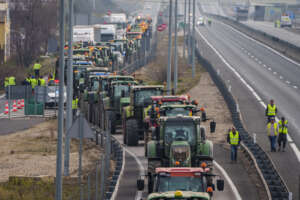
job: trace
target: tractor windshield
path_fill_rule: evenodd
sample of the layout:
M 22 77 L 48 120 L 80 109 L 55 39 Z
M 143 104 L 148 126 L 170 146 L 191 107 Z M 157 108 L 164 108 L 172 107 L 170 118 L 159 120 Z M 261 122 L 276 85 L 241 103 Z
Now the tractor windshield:
M 196 136 L 195 125 L 191 122 L 182 122 L 178 121 L 177 123 L 173 122 L 169 123 L 166 123 L 165 130 L 165 138 L 164 138 L 166 143 L 170 144 L 174 141 L 188 141 L 191 145 L 195 145 L 196 141 Z
M 168 116 L 178 116 L 176 115 L 180 114 L 184 116 L 189 116 L 190 112 L 190 110 L 188 109 L 182 108 L 178 107 L 180 108 L 171 108 L 166 110 L 165 115 Z
M 191 177 L 185 176 L 159 176 L 158 183 L 158 192 L 177 191 L 177 190 L 184 191 L 200 192 L 204 192 L 202 178 L 200 177 L 195 177 L 189 176 Z
M 123 90 L 126 98 L 127 97 L 129 96 L 129 90 L 130 86 L 128 85 L 115 85 L 114 88 L 114 96 L 117 97 L 121 97 L 122 93 Z
M 162 90 L 160 90 L 155 88 L 151 89 L 153 88 L 149 89 L 139 90 L 136 90 L 134 95 L 135 101 L 135 105 L 138 106 L 147 106 L 152 103 L 151 96 L 157 96 L 162 95 Z

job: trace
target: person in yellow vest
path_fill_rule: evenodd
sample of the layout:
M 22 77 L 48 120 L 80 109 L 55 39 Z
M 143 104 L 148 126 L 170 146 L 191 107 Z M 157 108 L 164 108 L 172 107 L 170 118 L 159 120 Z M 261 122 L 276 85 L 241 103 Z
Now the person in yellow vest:
M 9 77 L 5 77 L 4 84 L 5 89 L 8 85 L 9 83 Z
M 41 69 L 41 63 L 40 65 L 39 60 L 36 60 L 38 61 L 34 64 L 33 69 L 35 73 L 35 77 L 39 77 L 40 67 Z
M 230 144 L 231 148 L 231 162 L 234 163 L 232 162 L 237 162 L 237 156 L 238 148 L 240 144 L 241 140 L 241 138 L 238 131 L 234 128 L 236 127 L 232 127 L 232 128 L 228 130 L 227 141 Z
M 267 123 L 268 122 L 269 123 L 273 117 L 275 120 L 275 118 L 277 114 L 277 108 L 275 104 L 274 105 L 274 101 L 275 100 L 271 99 L 269 104 L 267 106 L 265 113 L 268 119 Z
M 275 118 L 271 118 L 271 120 L 267 125 L 267 133 L 269 138 L 271 150 L 271 152 L 276 152 L 276 140 L 278 133 L 278 125 L 276 121 L 275 123 Z
M 74 97 L 76 98 L 73 98 L 72 102 L 72 106 L 73 118 L 75 118 L 77 112 L 78 106 L 78 101 L 79 101 L 78 97 Z
M 16 80 L 14 76 L 10 76 L 8 79 L 8 85 L 12 86 L 16 85 Z
M 45 79 L 44 80 L 41 76 L 38 80 L 38 85 L 41 86 L 46 86 L 46 82 Z
M 38 84 L 38 81 L 37 80 L 33 75 L 30 80 L 30 82 L 33 90 Z
M 287 139 L 288 129 L 288 120 L 285 119 L 285 117 L 282 117 L 280 121 L 279 119 L 278 126 L 279 126 L 278 131 L 279 134 L 278 139 L 278 151 L 281 151 L 281 144 L 283 144 L 282 152 L 283 151 L 284 153 Z

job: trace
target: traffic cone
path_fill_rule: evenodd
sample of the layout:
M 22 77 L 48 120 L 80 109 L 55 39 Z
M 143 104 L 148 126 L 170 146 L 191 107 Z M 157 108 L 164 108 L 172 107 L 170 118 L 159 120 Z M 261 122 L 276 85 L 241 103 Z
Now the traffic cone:
M 17 112 L 17 108 L 16 101 L 14 100 L 12 112 Z
M 19 99 L 17 102 L 17 109 L 22 109 L 21 105 L 21 101 Z
M 5 109 L 4 114 L 8 114 L 9 112 L 9 107 L 8 102 L 6 102 L 5 107 Z
M 24 99 L 22 99 L 21 102 L 21 107 L 24 108 Z

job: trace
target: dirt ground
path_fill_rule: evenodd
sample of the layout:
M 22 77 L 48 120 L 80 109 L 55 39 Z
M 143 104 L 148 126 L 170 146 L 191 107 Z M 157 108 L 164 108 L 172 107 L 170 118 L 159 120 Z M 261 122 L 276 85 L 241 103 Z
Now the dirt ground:
M 29 129 L 12 134 L 3 136 L 0 136 L 0 182 L 4 182 L 8 180 L 9 176 L 56 176 L 56 156 L 57 130 L 56 126 L 58 121 L 54 120 L 49 120 L 49 121 L 39 124 Z M 101 152 L 99 148 L 95 148 L 95 143 L 90 141 L 84 141 L 83 159 L 82 161 L 84 170 L 87 170 L 89 167 L 94 165 L 95 161 L 99 159 Z M 77 176 L 78 160 L 78 142 L 72 139 L 70 153 L 70 176 Z
M 200 80 L 197 85 L 188 92 L 192 99 L 198 100 L 200 107 L 204 107 L 206 111 L 208 118 L 213 119 L 217 122 L 216 131 L 215 133 L 210 134 L 207 134 L 207 138 L 211 140 L 215 143 L 227 144 L 226 138 L 228 130 L 232 125 L 231 115 L 223 98 L 221 94 L 213 82 L 208 72 L 202 72 Z M 209 125 L 210 121 L 204 122 L 207 132 L 209 132 Z

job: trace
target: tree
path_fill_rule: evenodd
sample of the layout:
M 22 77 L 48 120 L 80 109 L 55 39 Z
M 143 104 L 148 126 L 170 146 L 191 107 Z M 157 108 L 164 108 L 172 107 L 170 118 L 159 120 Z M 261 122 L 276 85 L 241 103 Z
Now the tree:
M 12 53 L 16 55 L 18 63 L 19 64 L 24 67 L 29 67 L 36 58 L 42 54 L 46 53 L 47 49 L 48 39 L 51 37 L 55 37 L 57 32 L 57 17 L 58 13 L 57 4 L 57 0 L 15 0 L 11 2 L 11 6 L 10 13 L 11 13 Z

